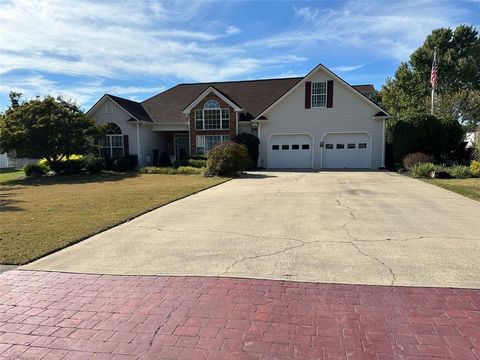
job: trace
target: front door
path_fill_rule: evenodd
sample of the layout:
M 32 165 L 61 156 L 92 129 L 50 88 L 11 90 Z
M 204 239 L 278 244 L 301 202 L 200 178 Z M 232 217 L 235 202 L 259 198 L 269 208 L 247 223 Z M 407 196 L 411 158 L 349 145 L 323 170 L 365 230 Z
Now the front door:
M 181 159 L 186 158 L 189 154 L 189 140 L 188 136 L 176 136 L 175 139 L 175 158 L 177 159 Z

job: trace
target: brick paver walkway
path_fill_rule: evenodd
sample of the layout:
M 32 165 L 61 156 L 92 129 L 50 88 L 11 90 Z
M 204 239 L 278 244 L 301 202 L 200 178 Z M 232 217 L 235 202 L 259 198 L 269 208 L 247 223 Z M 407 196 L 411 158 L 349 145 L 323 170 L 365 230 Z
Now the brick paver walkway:
M 333 359 L 398 359 L 437 358 L 480 359 L 480 290 L 314 284 L 294 282 L 223 278 L 90 275 L 23 271 L 14 270 L 0 275 L 0 358 L 62 359 Z

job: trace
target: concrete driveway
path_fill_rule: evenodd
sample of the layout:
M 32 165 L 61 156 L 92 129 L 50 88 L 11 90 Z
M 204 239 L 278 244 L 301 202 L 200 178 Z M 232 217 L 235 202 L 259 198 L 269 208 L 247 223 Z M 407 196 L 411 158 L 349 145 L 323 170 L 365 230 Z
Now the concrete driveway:
M 420 181 L 387 172 L 263 172 L 250 174 L 165 206 L 23 267 L 27 269 L 113 274 L 198 275 L 214 275 L 338 283 L 459 287 L 480 288 L 480 203 Z

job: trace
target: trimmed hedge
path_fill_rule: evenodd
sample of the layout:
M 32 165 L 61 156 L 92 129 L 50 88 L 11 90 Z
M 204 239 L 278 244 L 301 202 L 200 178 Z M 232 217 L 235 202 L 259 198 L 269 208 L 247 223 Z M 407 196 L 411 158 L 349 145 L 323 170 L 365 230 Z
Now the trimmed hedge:
M 198 168 L 202 168 L 206 167 L 206 160 L 202 159 L 195 159 L 192 158 L 188 159 L 179 159 L 174 162 L 173 166 L 176 168 L 180 167 L 181 166 L 188 166 Z
M 83 158 L 78 158 L 80 159 L 70 159 L 58 162 L 50 165 L 51 170 L 52 170 L 57 174 L 66 175 L 70 175 L 77 174 L 81 173 L 85 166 L 85 162 Z
M 24 172 L 27 177 L 39 177 L 47 173 L 48 173 L 49 169 L 47 165 L 40 163 L 36 163 L 38 164 L 32 164 L 26 165 L 22 168 Z
M 89 173 L 93 174 L 94 173 L 98 173 L 104 169 L 104 160 L 101 158 L 93 156 L 87 156 L 84 158 L 85 164 L 85 170 Z
M 145 174 L 153 174 L 176 175 L 200 175 L 205 172 L 205 168 L 199 168 L 188 166 L 181 166 L 177 168 L 169 167 L 145 167 L 140 169 L 138 173 Z

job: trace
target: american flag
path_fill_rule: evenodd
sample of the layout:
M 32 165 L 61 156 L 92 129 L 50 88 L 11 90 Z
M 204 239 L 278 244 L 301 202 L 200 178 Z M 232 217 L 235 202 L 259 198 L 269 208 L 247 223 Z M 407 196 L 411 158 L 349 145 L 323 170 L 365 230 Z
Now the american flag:
M 436 81 L 437 83 L 438 69 L 436 63 L 436 52 L 434 52 L 434 57 L 431 70 L 430 83 L 433 89 L 434 87 L 435 89 Z

